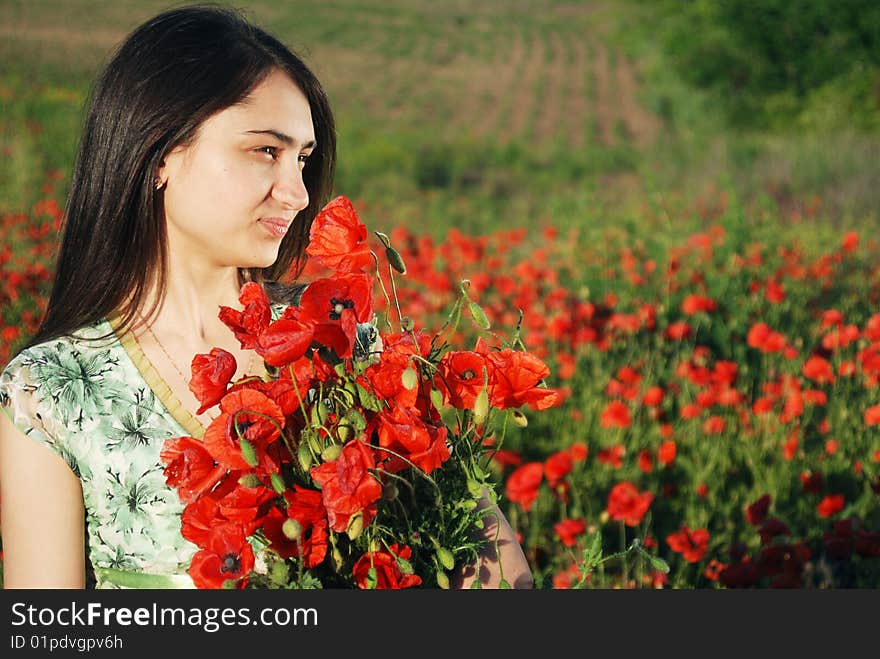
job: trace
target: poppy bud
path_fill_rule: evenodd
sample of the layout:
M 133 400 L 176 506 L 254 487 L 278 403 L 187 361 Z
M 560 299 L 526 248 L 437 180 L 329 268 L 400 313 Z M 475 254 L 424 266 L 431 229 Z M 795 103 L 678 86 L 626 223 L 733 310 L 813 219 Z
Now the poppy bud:
M 334 546 L 331 555 L 333 569 L 338 572 L 343 565 L 343 558 L 341 553 L 339 549 Z
M 289 571 L 285 562 L 281 561 L 277 561 L 272 565 L 270 578 L 273 583 L 278 584 L 286 584 L 289 576 Z
M 487 418 L 489 410 L 489 400 L 488 393 L 485 386 L 476 397 L 475 399 L 473 412 L 475 424 L 482 424 Z
M 436 389 L 432 389 L 429 395 L 431 401 L 435 408 L 439 410 L 443 407 L 443 396 L 441 392 Z
M 351 426 L 344 424 L 339 424 L 336 429 L 336 435 L 340 442 L 344 444 L 351 436 Z
M 404 261 L 399 253 L 392 247 L 388 246 L 386 249 L 386 257 L 393 268 L 401 274 L 405 275 L 407 271 Z
M 270 476 L 271 483 L 274 490 L 279 494 L 283 493 L 287 489 L 283 479 L 278 473 L 273 472 Z
M 491 324 L 481 307 L 476 303 L 472 301 L 468 301 L 468 309 L 472 317 L 479 327 L 483 329 L 490 329 Z
M 297 452 L 297 456 L 300 466 L 304 471 L 308 471 L 312 463 L 312 454 L 307 442 L 302 442 L 301 440 Z
M 518 410 L 513 410 L 513 419 L 515 424 L 519 427 L 524 428 L 528 426 L 528 420 L 525 414 Z
M 238 479 L 238 484 L 243 487 L 248 488 L 252 488 L 260 486 L 262 484 L 259 478 L 254 474 L 245 474 Z
M 391 482 L 387 482 L 383 488 L 382 495 L 383 500 L 388 501 L 392 501 L 396 499 L 399 493 L 398 489 L 395 483 Z
M 347 534 L 350 540 L 356 540 L 363 530 L 364 525 L 362 512 L 358 512 L 350 518 L 346 531 Z
M 243 458 L 251 467 L 256 467 L 259 463 L 254 446 L 246 439 L 242 438 L 240 441 L 240 446 Z
M 342 446 L 338 444 L 331 444 L 324 449 L 321 453 L 321 459 L 325 462 L 332 462 L 338 458 L 342 451 Z
M 302 529 L 301 525 L 296 519 L 289 518 L 282 524 L 282 532 L 287 539 L 292 540 L 296 540 L 300 538 L 302 533 Z
M 405 332 L 411 332 L 414 328 L 414 322 L 412 318 L 408 316 L 404 316 L 400 321 L 401 325 L 401 329 Z
M 418 375 L 413 367 L 410 366 L 404 370 L 401 377 L 403 386 L 408 390 L 413 390 L 417 386 L 418 382 Z
M 452 552 L 448 549 L 444 547 L 439 547 L 437 550 L 437 556 L 440 562 L 445 568 L 449 570 L 453 569 L 454 565 L 454 558 Z
M 441 570 L 437 570 L 436 574 L 436 578 L 438 586 L 442 589 L 449 589 L 450 585 L 448 576 Z

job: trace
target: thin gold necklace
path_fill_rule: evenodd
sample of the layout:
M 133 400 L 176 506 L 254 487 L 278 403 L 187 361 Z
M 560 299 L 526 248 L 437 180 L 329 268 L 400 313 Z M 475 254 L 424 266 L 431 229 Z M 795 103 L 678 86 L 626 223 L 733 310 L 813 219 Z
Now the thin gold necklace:
M 179 374 L 184 382 L 188 385 L 192 376 L 186 377 L 177 364 L 152 330 L 149 324 L 145 324 L 147 331 L 168 359 L 172 365 Z M 249 359 L 245 373 L 249 375 L 253 375 L 255 370 L 254 357 L 254 351 L 252 351 Z

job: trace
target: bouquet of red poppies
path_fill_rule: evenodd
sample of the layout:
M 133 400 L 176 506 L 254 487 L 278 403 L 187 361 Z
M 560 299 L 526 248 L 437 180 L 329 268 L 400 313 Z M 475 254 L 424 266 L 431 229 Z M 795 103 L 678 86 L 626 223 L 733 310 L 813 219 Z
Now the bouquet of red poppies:
M 191 388 L 205 410 L 219 404 L 220 412 L 200 440 L 185 436 L 167 440 L 162 452 L 166 479 L 183 501 L 182 536 L 199 546 L 188 571 L 198 588 L 368 588 L 449 587 L 451 574 L 476 560 L 489 539 L 480 534 L 487 509 L 479 503 L 496 498 L 488 461 L 501 442 L 487 440 L 490 428 L 505 427 L 509 417 L 522 425 L 524 404 L 539 411 L 560 403 L 558 392 L 543 385 L 550 371 L 542 361 L 525 350 L 518 337 L 495 343 L 486 316 L 461 285 L 447 324 L 429 333 L 403 314 L 388 295 L 379 269 L 386 267 L 393 293 L 395 273 L 405 274 L 405 265 L 385 234 L 375 233 L 384 248 L 385 267 L 367 242 L 367 231 L 348 199 L 339 196 L 324 207 L 313 222 L 307 254 L 328 276 L 311 280 L 298 300 L 273 321 L 269 299 L 261 284 L 247 282 L 240 293 L 241 311 L 222 306 L 219 316 L 245 348 L 258 352 L 271 377 L 246 377 L 231 383 L 236 367 L 234 356 L 219 348 L 193 358 Z M 453 350 L 448 341 L 466 310 L 483 333 L 472 350 Z M 381 324 L 372 306 L 377 285 L 385 294 L 387 315 Z

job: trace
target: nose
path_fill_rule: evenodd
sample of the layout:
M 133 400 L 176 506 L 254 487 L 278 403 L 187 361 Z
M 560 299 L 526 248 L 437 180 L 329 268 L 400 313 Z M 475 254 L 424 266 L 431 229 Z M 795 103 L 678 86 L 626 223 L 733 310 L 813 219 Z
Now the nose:
M 302 170 L 297 164 L 291 168 L 285 167 L 278 168 L 278 175 L 273 185 L 272 197 L 286 206 L 298 212 L 306 208 L 309 202 L 309 194 L 302 177 Z

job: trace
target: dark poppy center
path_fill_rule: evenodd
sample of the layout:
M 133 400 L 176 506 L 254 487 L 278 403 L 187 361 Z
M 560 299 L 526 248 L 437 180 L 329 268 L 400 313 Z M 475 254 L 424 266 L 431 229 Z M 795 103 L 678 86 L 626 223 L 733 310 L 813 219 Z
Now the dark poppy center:
M 222 561 L 221 572 L 226 573 L 239 573 L 241 566 L 241 560 L 239 556 L 230 552 L 222 557 Z
M 253 421 L 238 421 L 235 425 L 236 429 L 241 435 L 245 435 L 247 431 L 255 422 Z
M 472 379 L 476 376 L 476 372 L 472 369 L 467 369 L 462 371 L 460 375 L 461 379 L 466 381 Z
M 354 309 L 354 300 L 331 298 L 330 303 L 330 309 L 329 316 L 330 320 L 340 320 L 342 314 L 345 309 Z

